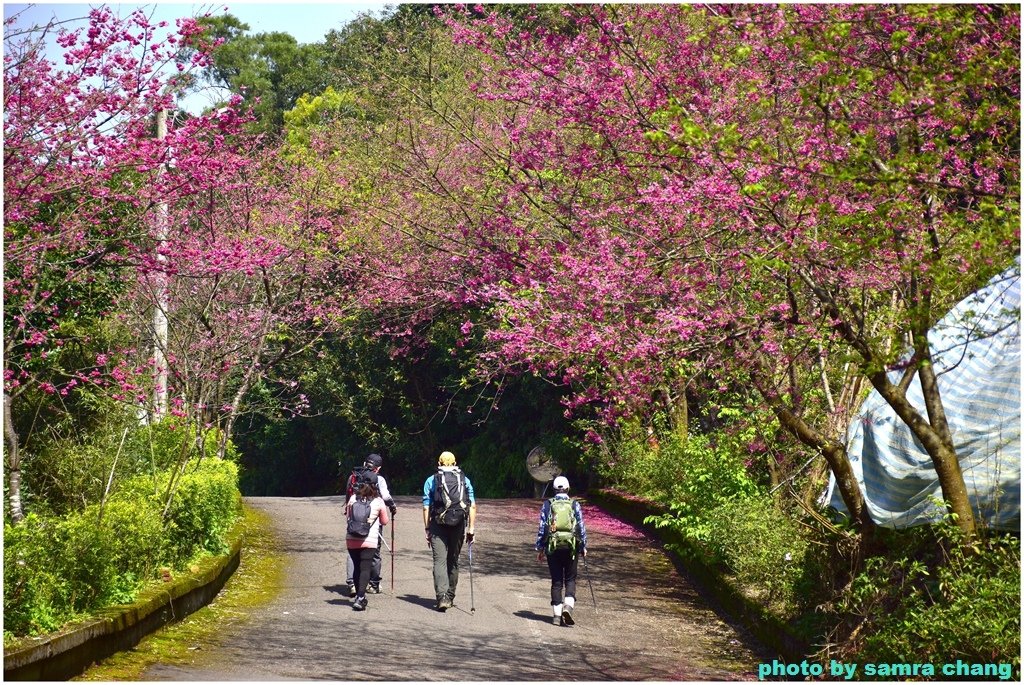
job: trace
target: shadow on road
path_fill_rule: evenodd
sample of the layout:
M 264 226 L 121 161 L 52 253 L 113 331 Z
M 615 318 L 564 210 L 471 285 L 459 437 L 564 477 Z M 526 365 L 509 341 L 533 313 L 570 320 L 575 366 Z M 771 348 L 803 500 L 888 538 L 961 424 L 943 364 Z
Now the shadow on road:
M 539 614 L 535 612 L 524 610 L 513 612 L 513 615 L 520 618 L 544 622 L 545 623 L 551 623 L 551 615 Z
M 433 611 L 434 609 L 435 600 L 431 598 L 407 594 L 396 596 L 396 599 L 423 607 Z

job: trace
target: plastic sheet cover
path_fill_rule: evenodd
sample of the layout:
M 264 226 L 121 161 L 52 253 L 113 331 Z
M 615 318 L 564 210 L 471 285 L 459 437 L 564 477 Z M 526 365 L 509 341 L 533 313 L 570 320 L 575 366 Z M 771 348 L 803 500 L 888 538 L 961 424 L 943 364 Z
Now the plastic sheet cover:
M 976 515 L 991 528 L 1020 530 L 1020 261 L 959 304 L 929 332 L 929 341 L 935 360 L 939 388 L 968 491 Z M 853 419 L 846 435 L 849 456 L 871 518 L 880 526 L 899 528 L 935 522 L 945 515 L 940 484 L 928 453 L 878 393 L 873 390 Z M 927 418 L 919 379 L 916 374 L 907 396 L 911 403 Z M 846 511 L 832 475 L 824 500 L 838 511 Z M 896 370 L 889 377 L 897 383 L 902 373 Z

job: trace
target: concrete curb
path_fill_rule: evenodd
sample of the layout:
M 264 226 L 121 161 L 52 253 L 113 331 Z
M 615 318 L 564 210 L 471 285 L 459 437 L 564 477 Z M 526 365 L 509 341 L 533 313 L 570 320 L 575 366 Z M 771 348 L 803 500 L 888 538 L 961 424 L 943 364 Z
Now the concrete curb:
M 39 681 L 67 680 L 81 673 L 91 665 L 117 652 L 133 648 L 148 634 L 173 621 L 181 619 L 209 603 L 239 566 L 243 538 L 241 520 L 229 535 L 230 551 L 224 555 L 204 559 L 198 563 L 199 570 L 162 585 L 144 589 L 134 603 L 109 607 L 99 612 L 95 617 L 70 625 L 59 631 L 34 638 L 25 638 L 4 653 L 4 680 Z
M 794 633 L 786 622 L 770 614 L 760 605 L 752 601 L 741 593 L 717 570 L 699 560 L 695 549 L 692 558 L 683 560 L 677 553 L 669 552 L 678 568 L 708 594 L 732 617 L 741 623 L 766 646 L 775 651 L 789 662 L 799 662 L 813 652 L 811 645 Z M 642 528 L 645 532 L 659 540 L 677 545 L 685 549 L 692 549 L 692 544 L 669 528 L 657 529 L 651 524 L 643 524 L 647 516 L 666 513 L 665 509 L 658 504 L 611 490 L 588 491 L 586 499 L 615 515 Z

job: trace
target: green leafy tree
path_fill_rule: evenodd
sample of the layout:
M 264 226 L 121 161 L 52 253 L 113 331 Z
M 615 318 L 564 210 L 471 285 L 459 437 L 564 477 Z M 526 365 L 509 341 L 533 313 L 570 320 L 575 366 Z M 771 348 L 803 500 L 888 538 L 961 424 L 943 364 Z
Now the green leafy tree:
M 256 120 L 251 126 L 258 131 L 274 134 L 280 132 L 285 122 L 284 113 L 293 108 L 303 95 L 321 93 L 327 88 L 326 51 L 323 43 L 300 44 L 292 35 L 282 32 L 249 33 L 250 27 L 231 14 L 218 17 L 205 17 L 199 20 L 206 31 L 191 41 L 191 48 L 209 46 L 212 61 L 203 73 L 203 79 L 208 84 L 242 96 L 245 104 L 252 107 Z

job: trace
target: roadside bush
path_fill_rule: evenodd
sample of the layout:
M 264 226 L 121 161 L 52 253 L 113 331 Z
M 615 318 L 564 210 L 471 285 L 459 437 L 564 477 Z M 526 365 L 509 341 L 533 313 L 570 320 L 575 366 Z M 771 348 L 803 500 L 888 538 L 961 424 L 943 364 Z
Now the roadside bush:
M 102 529 L 109 542 L 108 552 L 109 564 L 118 571 L 112 586 L 111 598 L 114 603 L 130 602 L 142 584 L 155 576 L 157 570 L 163 563 L 163 525 L 158 504 L 152 499 L 131 501 L 110 501 L 105 505 L 102 521 Z
M 664 440 L 657 451 L 648 449 L 643 456 L 633 461 L 631 469 L 638 473 L 649 471 L 652 479 L 645 484 L 634 476 L 635 492 L 668 506 L 669 513 L 648 519 L 659 528 L 670 526 L 688 540 L 701 544 L 709 541 L 712 530 L 709 517 L 717 509 L 735 500 L 753 496 L 758 489 L 741 459 L 732 451 L 721 445 L 715 445 L 707 436 L 692 434 L 686 439 L 673 438 Z M 658 488 L 653 493 L 649 488 Z
M 45 518 L 30 514 L 19 526 L 5 526 L 4 603 L 5 632 L 24 634 L 52 630 L 74 617 L 104 605 L 130 601 L 144 580 L 148 579 L 157 565 L 161 549 L 161 524 L 158 510 L 144 502 L 113 502 L 104 508 L 102 522 L 96 505 L 61 518 Z
M 184 564 L 199 551 L 221 554 L 227 551 L 225 536 L 240 512 L 241 498 L 238 489 L 238 468 L 233 462 L 208 457 L 181 476 L 173 502 L 168 514 L 166 538 L 169 561 L 175 565 Z
M 139 428 L 126 426 L 126 421 L 134 421 L 134 417 L 130 417 L 119 411 L 111 410 L 108 419 L 93 432 L 84 437 L 76 433 L 65 435 L 48 436 L 25 462 L 24 486 L 31 494 L 31 510 L 41 514 L 63 515 L 99 502 L 113 470 L 115 482 L 136 473 L 141 456 L 129 449 L 130 435 Z M 128 438 L 121 444 L 127 428 Z
M 48 632 L 104 606 L 132 601 L 146 581 L 154 579 L 160 566 L 184 567 L 201 554 L 227 552 L 226 535 L 240 512 L 240 497 L 237 487 L 237 467 L 233 462 L 207 458 L 181 476 L 166 521 L 163 517 L 163 497 L 171 472 L 157 474 L 158 494 L 154 494 L 154 482 L 150 476 L 135 477 L 102 506 L 92 505 L 59 518 L 29 514 L 18 526 L 4 525 L 4 638 Z
M 730 500 L 708 514 L 709 537 L 703 546 L 708 552 L 709 559 L 721 563 L 732 572 L 740 585 L 776 610 L 781 615 L 787 615 L 800 608 L 819 594 L 814 590 L 822 584 L 823 570 L 818 559 L 811 552 L 811 546 L 793 519 L 777 509 L 773 501 L 764 495 Z
M 4 607 L 3 611 L 5 642 L 8 635 L 27 635 L 54 629 L 63 623 L 67 612 L 54 601 L 60 582 L 47 562 L 52 545 L 48 540 L 47 526 L 52 527 L 52 523 L 30 513 L 17 527 L 5 523 L 3 560 L 4 566 Z
M 129 436 L 125 450 L 136 456 L 134 463 L 142 465 L 132 475 L 151 474 L 167 470 L 188 456 L 199 457 L 195 453 L 196 433 L 195 428 L 184 424 L 181 420 L 172 417 L 159 423 L 141 426 Z M 202 458 L 217 456 L 221 432 L 210 430 L 204 433 Z M 237 459 L 237 448 L 229 441 L 225 457 L 230 460 Z
M 956 532 L 939 526 L 940 542 L 926 541 L 908 545 L 898 558 L 875 557 L 869 560 L 864 571 L 856 577 L 844 599 L 843 610 L 862 619 L 858 639 L 846 648 L 856 651 L 858 660 L 880 663 L 946 663 L 956 658 L 969 663 L 1013 664 L 1016 680 L 1020 680 L 1020 539 L 1015 536 L 998 536 L 964 549 L 954 543 Z M 921 538 L 930 530 L 913 534 Z M 935 555 L 936 549 L 946 554 Z

